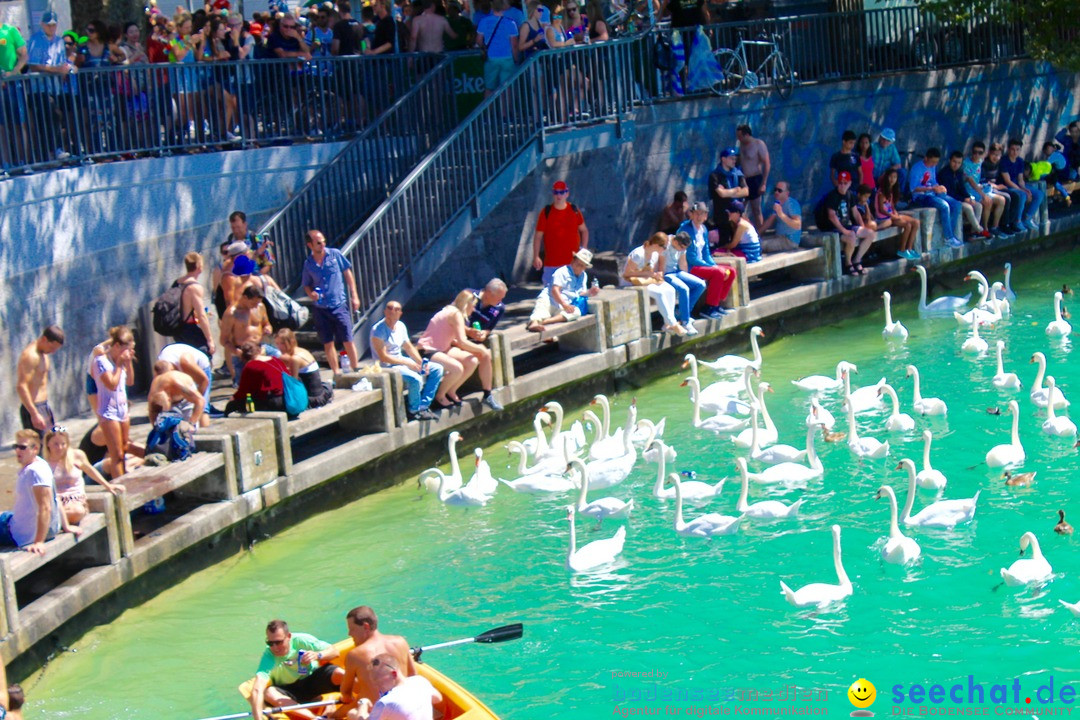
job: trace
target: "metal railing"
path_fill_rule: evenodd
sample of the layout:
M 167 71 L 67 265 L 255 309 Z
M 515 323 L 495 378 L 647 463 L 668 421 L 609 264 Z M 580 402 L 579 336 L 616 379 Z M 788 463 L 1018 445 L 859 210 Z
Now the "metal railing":
M 336 140 L 351 136 L 366 124 L 366 119 L 380 115 L 443 59 L 434 53 L 390 56 L 320 58 L 307 62 L 279 59 L 208 63 L 141 65 L 82 69 L 64 77 L 35 73 L 4 79 L 0 86 L 0 157 L 4 170 L 34 169 L 58 163 L 165 154 L 188 149 L 217 149 L 309 139 Z
M 319 229 L 330 246 L 339 246 L 388 195 L 396 184 L 457 125 L 458 118 L 453 89 L 454 58 L 445 57 L 376 119 L 370 123 L 259 229 L 261 234 L 269 233 L 276 239 L 277 262 L 273 274 L 278 283 L 290 289 L 297 287 L 307 251 L 304 240 L 307 229 Z

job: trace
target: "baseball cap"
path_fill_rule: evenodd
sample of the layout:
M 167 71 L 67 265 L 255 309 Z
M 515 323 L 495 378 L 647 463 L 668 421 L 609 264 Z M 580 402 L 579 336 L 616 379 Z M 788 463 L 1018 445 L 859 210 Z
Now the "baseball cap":
M 552 191 L 557 192 L 568 191 L 568 185 L 563 181 L 558 181 L 553 184 Z
M 722 158 L 724 158 L 738 155 L 737 148 L 729 147 L 722 150 L 720 156 Z
M 58 24 L 58 14 L 52 11 L 47 11 L 42 15 L 41 24 Z
M 843 171 L 838 174 L 837 179 L 837 183 L 847 182 L 852 182 L 852 177 L 850 173 L 846 171 Z
M 253 273 L 256 267 L 254 261 L 245 255 L 239 255 L 234 261 L 232 271 L 233 274 L 239 276 L 249 275 Z
M 249 31 L 251 35 L 256 36 L 261 36 L 263 32 L 263 27 L 261 23 L 255 22 L 249 23 Z
M 890 142 L 896 142 L 896 135 L 894 130 L 890 128 L 883 128 L 881 132 L 879 137 L 884 139 Z
M 708 207 L 706 203 L 701 201 L 693 203 L 690 209 L 692 211 L 699 211 L 708 212 Z
M 727 212 L 734 212 L 743 213 L 745 208 L 743 202 L 739 200 L 732 200 L 727 207 Z
M 230 244 L 226 249 L 226 251 L 231 258 L 245 253 L 250 249 L 246 242 L 237 241 Z
M 584 263 L 587 268 L 592 268 L 593 253 L 587 249 L 580 249 L 572 256 L 583 263 Z

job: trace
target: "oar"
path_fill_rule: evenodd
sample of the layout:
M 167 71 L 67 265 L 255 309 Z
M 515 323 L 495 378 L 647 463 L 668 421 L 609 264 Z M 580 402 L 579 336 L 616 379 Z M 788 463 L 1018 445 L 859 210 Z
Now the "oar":
M 308 703 L 282 707 L 268 708 L 263 710 L 263 714 L 268 716 L 273 714 L 284 713 L 302 709 L 331 705 L 339 705 L 341 701 L 323 700 Z M 240 720 L 251 717 L 251 710 L 246 712 L 223 715 L 206 718 L 200 720 Z
M 411 652 L 415 660 L 419 660 L 422 653 L 429 650 L 439 649 L 469 643 L 497 643 L 520 638 L 523 634 L 523 626 L 520 622 L 489 630 L 476 636 L 422 647 L 411 648 Z

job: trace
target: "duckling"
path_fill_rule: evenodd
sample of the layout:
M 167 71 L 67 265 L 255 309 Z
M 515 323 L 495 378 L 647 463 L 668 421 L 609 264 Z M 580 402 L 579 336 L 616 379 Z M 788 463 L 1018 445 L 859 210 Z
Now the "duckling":
M 1006 486 L 1016 487 L 1021 486 L 1026 487 L 1031 485 L 1037 473 L 1036 471 L 1015 474 L 1015 475 L 1006 470 L 1003 475 Z
M 1062 318 L 1065 319 L 1069 319 L 1071 318 L 1071 314 L 1068 310 L 1066 306 L 1063 304 L 1061 309 L 1062 311 Z
M 1072 295 L 1073 291 L 1069 288 L 1067 284 L 1063 284 L 1062 289 L 1061 291 L 1063 295 Z
M 831 443 L 840 442 L 846 439 L 847 433 L 843 431 L 836 431 L 834 432 L 824 431 L 824 441 Z
M 1001 416 L 1001 408 L 994 406 L 996 407 L 987 408 L 986 413 L 990 415 Z
M 1069 523 L 1065 521 L 1065 515 L 1063 510 L 1058 510 L 1059 520 L 1054 529 L 1055 532 L 1062 535 L 1073 534 L 1073 527 Z

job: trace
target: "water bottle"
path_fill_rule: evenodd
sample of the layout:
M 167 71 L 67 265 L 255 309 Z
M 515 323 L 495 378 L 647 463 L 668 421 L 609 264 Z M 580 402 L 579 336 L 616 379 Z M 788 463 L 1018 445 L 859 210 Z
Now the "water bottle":
M 251 413 L 255 412 L 255 408 L 253 399 L 250 393 L 246 394 L 245 407 L 245 413 Z
M 428 373 L 428 368 L 429 362 L 428 358 L 423 358 L 421 365 L 421 375 L 425 377 Z
M 316 295 L 316 302 L 319 303 L 323 300 L 323 295 L 324 291 L 321 286 L 318 286 L 313 289 Z
M 343 373 L 347 373 L 351 372 L 351 364 L 350 359 L 346 351 L 342 351 L 339 356 L 339 365 Z
M 310 667 L 304 662 L 304 651 L 300 650 L 302 651 L 298 651 L 297 660 L 297 671 L 300 676 L 304 676 L 308 675 L 310 671 Z
M 591 282 L 591 288 L 594 290 L 599 290 L 600 286 L 599 280 L 598 279 L 594 277 Z
M 481 325 L 479 321 L 474 321 L 471 325 L 472 328 L 477 331 L 481 331 L 482 329 Z

